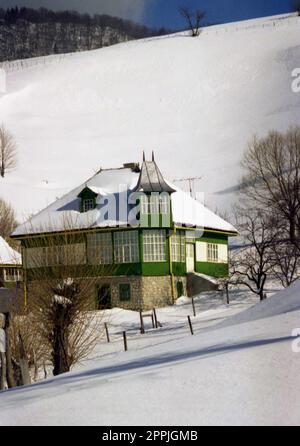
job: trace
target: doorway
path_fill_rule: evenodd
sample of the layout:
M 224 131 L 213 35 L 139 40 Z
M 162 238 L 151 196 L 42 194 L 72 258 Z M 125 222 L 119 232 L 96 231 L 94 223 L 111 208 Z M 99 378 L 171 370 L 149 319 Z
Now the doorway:
M 187 243 L 186 246 L 186 263 L 187 273 L 195 272 L 195 245 L 190 243 Z
M 96 305 L 96 309 L 99 310 L 105 310 L 110 309 L 112 308 L 111 291 L 111 287 L 108 283 L 103 285 L 99 285 L 97 286 Z

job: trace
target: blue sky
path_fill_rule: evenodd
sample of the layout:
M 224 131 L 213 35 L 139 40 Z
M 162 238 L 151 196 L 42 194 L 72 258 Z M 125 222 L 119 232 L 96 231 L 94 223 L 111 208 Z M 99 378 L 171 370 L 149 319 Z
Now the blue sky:
M 36 8 L 43 6 L 52 9 L 74 9 L 80 12 L 99 13 L 105 13 L 131 19 L 153 27 L 159 27 L 163 26 L 176 29 L 184 27 L 183 21 L 178 12 L 178 6 L 189 6 L 192 8 L 197 8 L 207 12 L 206 21 L 213 23 L 220 23 L 259 17 L 287 12 L 291 11 L 291 4 L 292 0 L 0 0 L 0 7 L 25 6 Z
M 148 7 L 150 13 L 146 19 L 147 24 L 153 26 L 168 26 L 177 28 L 182 26 L 182 20 L 178 12 L 178 6 L 187 5 L 193 8 L 197 8 L 206 11 L 206 21 L 216 23 L 220 23 L 246 19 L 259 17 L 287 12 L 291 10 L 291 0 L 198 0 L 159 0 Z

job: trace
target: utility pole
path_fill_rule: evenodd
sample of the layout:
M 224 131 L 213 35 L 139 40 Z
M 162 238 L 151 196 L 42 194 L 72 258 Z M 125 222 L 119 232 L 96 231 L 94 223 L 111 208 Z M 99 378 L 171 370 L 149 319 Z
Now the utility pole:
M 172 180 L 175 182 L 188 182 L 189 186 L 189 189 L 190 195 L 193 199 L 193 192 L 195 189 L 195 181 L 202 180 L 203 177 L 192 177 L 188 178 L 185 178 Z

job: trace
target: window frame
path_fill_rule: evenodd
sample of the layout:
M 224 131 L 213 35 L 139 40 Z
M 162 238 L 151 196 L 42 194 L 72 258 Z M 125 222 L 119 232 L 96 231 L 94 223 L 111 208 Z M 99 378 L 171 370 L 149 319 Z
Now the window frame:
M 114 251 L 113 249 L 114 255 L 114 260 L 115 264 L 134 264 L 140 262 L 139 243 L 139 233 L 136 229 L 131 231 L 125 231 L 115 232 L 113 239 Z M 130 237 L 126 238 L 130 233 Z
M 96 203 L 94 198 L 83 198 L 82 201 L 82 212 L 85 213 L 95 209 Z M 88 203 L 91 205 L 88 207 L 86 207 L 87 202 Z
M 210 263 L 218 263 L 219 261 L 219 245 L 215 243 L 207 243 L 207 262 Z
M 163 193 L 159 195 L 159 211 L 161 215 L 169 215 L 170 213 L 170 204 L 171 202 L 170 195 L 165 193 Z
M 143 263 L 163 263 L 167 261 L 167 255 L 166 242 L 167 238 L 166 234 L 166 230 L 159 229 L 143 230 Z
M 113 264 L 114 260 L 114 254 L 113 243 L 112 232 L 103 232 L 101 233 L 95 233 L 87 235 L 87 260 L 89 265 L 109 265 Z
M 186 236 L 181 233 L 177 233 L 172 236 L 171 237 L 171 250 L 172 262 L 175 263 L 185 263 L 186 261 L 186 242 L 185 237 Z
M 119 286 L 119 301 L 122 302 L 130 302 L 132 299 L 132 288 L 131 283 L 120 283 Z M 124 291 L 128 293 L 128 296 L 125 296 L 121 294 L 124 292 Z M 123 287 L 123 292 L 122 290 Z

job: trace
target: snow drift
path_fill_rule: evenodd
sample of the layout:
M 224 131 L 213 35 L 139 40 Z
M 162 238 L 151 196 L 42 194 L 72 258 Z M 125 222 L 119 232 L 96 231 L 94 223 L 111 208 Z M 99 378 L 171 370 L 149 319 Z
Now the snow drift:
M 300 279 L 299 279 L 288 288 L 277 293 L 266 300 L 241 313 L 234 316 L 221 323 L 220 326 L 221 327 L 237 324 L 268 318 L 278 315 L 300 310 Z
M 251 310 L 245 312 L 245 324 L 242 328 L 237 322 L 222 328 L 213 327 L 203 330 L 203 326 L 207 323 L 208 313 L 199 308 L 199 316 L 193 319 L 195 336 L 190 335 L 186 316 L 192 310 L 184 305 L 176 306 L 159 311 L 159 318 L 163 320 L 163 328 L 159 330 L 147 330 L 147 335 L 140 335 L 138 313 L 113 309 L 109 323 L 111 344 L 103 338 L 96 355 L 74 371 L 30 386 L 0 393 L 0 425 L 88 425 L 101 426 L 153 425 L 157 426 L 170 425 L 300 425 L 299 400 L 300 396 L 299 373 L 299 356 L 291 348 L 295 339 L 291 334 L 293 329 L 298 326 L 300 310 L 295 307 L 294 298 L 298 297 L 299 283 L 273 298 L 272 309 L 264 320 L 251 320 Z M 218 317 L 223 317 L 236 305 L 233 301 L 231 308 L 221 306 L 209 312 L 211 323 Z M 127 329 L 129 352 L 123 352 L 122 330 Z M 285 300 L 288 304 L 283 308 L 280 300 Z

